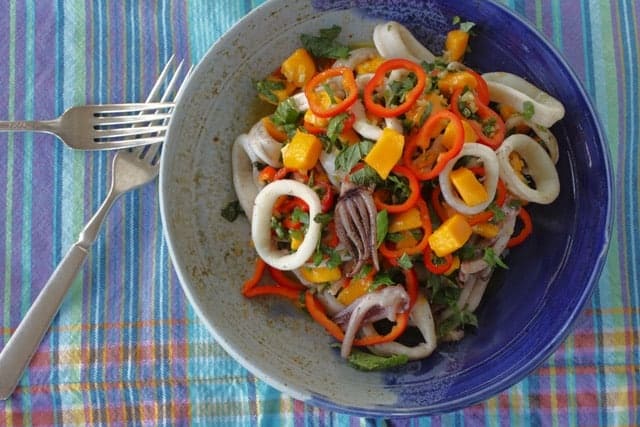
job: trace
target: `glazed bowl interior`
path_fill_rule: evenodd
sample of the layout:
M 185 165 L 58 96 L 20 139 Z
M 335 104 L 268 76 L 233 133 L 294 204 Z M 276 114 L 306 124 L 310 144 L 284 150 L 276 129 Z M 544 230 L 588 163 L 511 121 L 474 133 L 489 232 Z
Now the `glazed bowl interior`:
M 610 167 L 605 141 L 591 105 L 575 75 L 557 53 L 530 26 L 499 5 L 488 2 L 432 1 L 427 7 L 409 2 L 383 2 L 365 9 L 326 8 L 328 2 L 290 2 L 276 0 L 259 7 L 224 35 L 201 60 L 176 106 L 162 158 L 160 183 L 162 219 L 171 257 L 187 297 L 215 338 L 232 356 L 260 378 L 293 397 L 336 410 L 363 415 L 423 415 L 459 409 L 492 396 L 524 378 L 553 352 L 570 331 L 570 326 L 589 297 L 603 265 L 611 224 Z M 562 191 L 552 205 L 530 207 L 534 228 L 533 236 L 507 256 L 508 270 L 497 271 L 477 313 L 479 327 L 460 342 L 440 346 L 431 357 L 387 372 L 367 373 L 350 368 L 331 345 L 332 339 L 300 309 L 285 301 L 269 298 L 246 300 L 240 292 L 243 281 L 251 275 L 256 255 L 251 245 L 249 221 L 243 216 L 231 224 L 220 216 L 221 208 L 235 198 L 231 175 L 231 143 L 269 110 L 257 98 L 252 82 L 273 70 L 300 44 L 299 35 L 337 24 L 342 27 L 341 40 L 347 43 L 370 43 L 374 24 L 393 19 L 406 25 L 438 55 L 454 15 L 477 24 L 465 63 L 479 71 L 508 71 L 524 77 L 565 103 L 566 117 L 552 128 L 560 146 L 559 172 Z

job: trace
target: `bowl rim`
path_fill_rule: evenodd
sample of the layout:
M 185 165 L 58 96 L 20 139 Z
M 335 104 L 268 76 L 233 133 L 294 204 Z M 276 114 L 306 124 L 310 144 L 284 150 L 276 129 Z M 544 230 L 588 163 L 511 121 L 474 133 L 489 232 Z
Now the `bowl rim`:
M 598 240 L 600 247 L 594 260 L 594 266 L 576 304 L 569 313 L 561 329 L 534 356 L 514 369 L 499 381 L 457 399 L 435 404 L 409 408 L 372 407 L 368 408 L 359 408 L 342 405 L 324 397 L 309 394 L 288 385 L 286 380 L 275 378 L 264 372 L 227 343 L 207 317 L 202 306 L 192 291 L 193 285 L 189 279 L 189 275 L 182 269 L 168 225 L 170 208 L 167 204 L 168 195 L 166 183 L 168 156 L 161 156 L 159 180 L 159 201 L 163 235 L 167 244 L 169 254 L 181 286 L 189 302 L 197 315 L 217 342 L 236 360 L 244 367 L 271 386 L 295 399 L 323 407 L 330 410 L 361 416 L 415 416 L 430 415 L 458 410 L 480 402 L 496 395 L 523 380 L 552 355 L 572 331 L 576 319 L 591 296 L 604 268 L 613 229 L 613 184 L 610 149 L 600 119 L 594 107 L 590 95 L 585 91 L 584 86 L 564 57 L 545 35 L 514 11 L 493 0 L 488 0 L 487 3 L 507 14 L 539 41 L 555 58 L 561 65 L 584 101 L 597 133 L 598 148 L 603 152 L 604 177 L 606 182 L 606 200 L 603 218 L 604 226 Z M 246 22 L 278 3 L 283 3 L 287 0 L 269 0 L 250 11 L 239 20 L 209 47 L 196 66 L 190 80 L 198 73 L 198 68 L 210 60 L 216 48 L 236 36 Z M 184 90 L 177 100 L 173 115 L 182 115 L 182 99 L 188 91 Z M 165 144 L 172 140 L 175 128 L 173 119 L 169 125 Z

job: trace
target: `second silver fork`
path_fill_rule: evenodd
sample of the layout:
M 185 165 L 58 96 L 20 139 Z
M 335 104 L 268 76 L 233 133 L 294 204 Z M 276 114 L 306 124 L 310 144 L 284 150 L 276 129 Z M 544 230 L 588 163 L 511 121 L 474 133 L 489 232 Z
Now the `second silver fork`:
M 112 164 L 110 189 L 103 203 L 82 231 L 77 242 L 70 248 L 0 353 L 0 399 L 5 400 L 11 395 L 57 312 L 71 284 L 82 266 L 108 212 L 115 201 L 124 193 L 152 181 L 158 174 L 159 165 L 158 160 L 161 142 L 148 146 L 119 151 L 114 157 Z M 165 102 L 176 95 L 179 90 L 183 63 L 176 64 L 172 56 L 151 91 L 147 102 L 156 101 L 168 76 L 173 70 L 173 75 L 166 87 L 160 101 Z

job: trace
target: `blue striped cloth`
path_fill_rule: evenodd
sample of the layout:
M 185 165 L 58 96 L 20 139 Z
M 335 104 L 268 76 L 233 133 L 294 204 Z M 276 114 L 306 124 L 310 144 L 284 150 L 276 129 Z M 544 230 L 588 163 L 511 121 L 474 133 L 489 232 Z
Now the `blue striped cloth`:
M 309 406 L 282 394 L 251 375 L 220 348 L 188 305 L 172 268 L 161 230 L 156 182 L 130 193 L 116 203 L 92 252 L 12 399 L 0 403 L 0 425 L 351 425 L 355 426 L 526 425 L 634 426 L 640 424 L 640 329 L 638 177 L 639 106 L 638 99 L 640 3 L 634 0 L 507 0 L 503 2 L 537 27 L 564 55 L 583 82 L 596 107 L 609 140 L 615 176 L 615 229 L 606 266 L 592 299 L 576 323 L 574 331 L 552 357 L 526 379 L 496 397 L 458 412 L 427 418 L 389 420 L 360 418 Z M 162 0 L 110 1 L 2 1 L 0 25 L 0 119 L 52 119 L 74 104 L 143 101 L 163 65 L 172 54 L 195 64 L 219 36 L 256 5 L 253 1 L 194 0 L 187 2 Z M 0 302 L 1 324 L 0 345 L 4 345 L 40 289 L 106 195 L 112 153 L 72 151 L 51 136 L 43 134 L 0 134 Z

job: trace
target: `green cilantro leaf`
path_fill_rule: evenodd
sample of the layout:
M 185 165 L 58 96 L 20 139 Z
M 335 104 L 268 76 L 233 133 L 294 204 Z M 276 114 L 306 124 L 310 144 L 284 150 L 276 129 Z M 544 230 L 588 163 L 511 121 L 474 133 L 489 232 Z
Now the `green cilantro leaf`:
M 492 247 L 487 247 L 484 251 L 483 260 L 492 267 L 498 266 L 505 269 L 508 269 L 508 267 L 500 257 L 495 252 Z
M 370 151 L 373 145 L 373 142 L 368 140 L 364 140 L 360 142 L 346 147 L 337 154 L 335 162 L 336 169 L 341 171 L 348 172 Z
M 315 36 L 306 34 L 302 34 L 300 38 L 304 48 L 317 58 L 332 58 L 336 59 L 341 58 L 343 59 L 349 57 L 349 48 L 336 40 L 341 31 L 341 26 L 333 25 L 332 27 L 319 30 L 319 35 Z
M 227 220 L 227 221 L 232 222 L 243 212 L 238 200 L 235 200 L 228 203 L 221 211 L 221 216 Z
M 523 107 L 522 116 L 527 120 L 531 120 L 531 119 L 535 113 L 535 109 L 534 104 L 530 101 L 524 101 L 523 103 Z
M 254 81 L 255 87 L 259 94 L 272 103 L 277 104 L 279 101 L 278 97 L 275 95 L 274 91 L 281 90 L 285 88 L 284 82 L 270 79 L 264 79 L 266 80 Z
M 381 356 L 355 349 L 351 353 L 348 358 L 348 361 L 350 365 L 359 370 L 366 371 L 375 371 L 384 370 L 404 365 L 409 361 L 408 355 L 398 354 L 390 356 Z
M 388 230 L 388 226 L 389 220 L 387 210 L 383 209 L 377 213 L 376 220 L 376 238 L 377 246 L 380 246 L 384 240 L 387 234 Z
M 344 130 L 344 125 L 345 121 L 349 118 L 349 114 L 345 113 L 341 113 L 331 118 L 328 124 L 326 134 L 329 139 L 333 144 Z
M 398 260 L 398 264 L 402 269 L 407 270 L 411 269 L 413 266 L 413 262 L 411 258 L 408 254 L 404 253 L 403 254 Z

